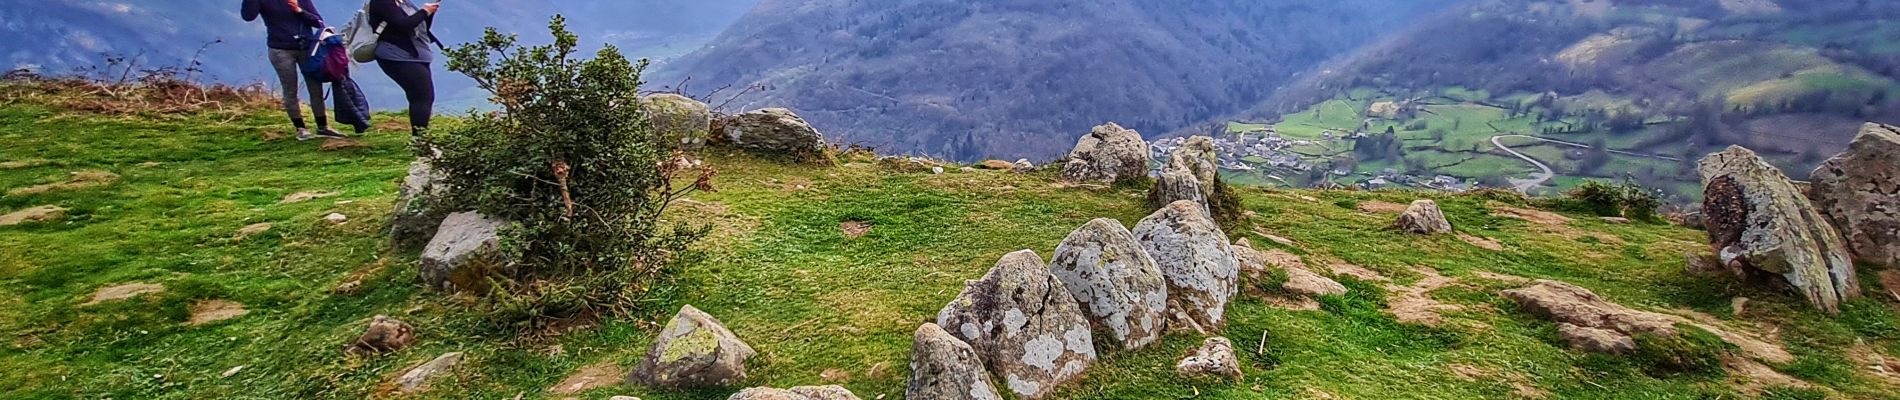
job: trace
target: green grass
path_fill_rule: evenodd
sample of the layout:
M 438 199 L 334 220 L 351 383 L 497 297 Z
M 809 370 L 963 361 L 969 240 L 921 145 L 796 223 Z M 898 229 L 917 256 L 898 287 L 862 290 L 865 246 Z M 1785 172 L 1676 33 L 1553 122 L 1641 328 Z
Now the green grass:
M 631 367 L 650 345 L 654 329 L 676 308 L 689 303 L 716 316 L 760 351 L 743 386 L 821 385 L 824 370 L 845 371 L 840 383 L 866 399 L 902 397 L 911 332 L 957 294 L 962 280 L 978 278 L 1004 253 L 1027 248 L 1046 256 L 1070 230 L 1093 218 L 1108 217 L 1131 225 L 1143 215 L 1139 187 L 1058 188 L 1051 173 L 908 174 L 881 170 L 860 157 L 835 168 L 815 169 L 714 151 L 708 161 L 720 168 L 717 193 L 697 194 L 673 216 L 714 224 L 716 232 L 663 282 L 664 300 L 643 313 L 544 336 L 483 329 L 465 300 L 421 288 L 412 255 L 389 250 L 382 232 L 398 179 L 409 160 L 401 134 L 376 133 L 365 148 L 321 152 L 314 143 L 262 138 L 284 128 L 267 110 L 226 124 L 195 118 L 117 117 L 67 112 L 33 104 L 0 105 L 0 160 L 47 159 L 53 163 L 0 174 L 5 189 L 41 183 L 81 169 L 114 171 L 121 179 L 100 188 L 0 197 L 0 211 L 50 204 L 72 209 L 61 219 L 0 229 L 0 333 L 12 339 L 0 348 L 0 398 L 361 398 L 385 394 L 383 385 L 410 366 L 450 350 L 468 352 L 466 363 L 420 398 L 548 398 L 545 389 L 584 365 L 606 362 Z M 1476 277 L 1482 271 L 1572 282 L 1633 307 L 1705 311 L 1741 325 L 1772 323 L 1799 360 L 1776 368 L 1819 385 L 1821 393 L 1849 398 L 1892 398 L 1895 386 L 1845 363 L 1857 342 L 1894 357 L 1900 320 L 1890 300 L 1859 299 L 1838 319 L 1815 314 L 1800 299 L 1681 272 L 1682 253 L 1703 248 L 1701 232 L 1650 224 L 1614 225 L 1583 217 L 1558 230 L 1496 215 L 1484 198 L 1412 192 L 1274 191 L 1242 189 L 1253 226 L 1292 239 L 1310 264 L 1348 262 L 1381 272 L 1404 286 L 1422 277 L 1414 267 L 1432 267 L 1461 284 L 1431 293 L 1434 300 L 1459 305 L 1438 328 L 1401 323 L 1382 310 L 1394 298 L 1381 284 L 1345 279 L 1350 295 L 1321 299 L 1321 311 L 1288 311 L 1248 297 L 1231 306 L 1225 335 L 1236 342 L 1247 378 L 1238 382 L 1186 380 L 1172 374 L 1173 361 L 1202 338 L 1176 333 L 1149 350 L 1108 352 L 1081 382 L 1065 387 L 1059 399 L 1191 398 L 1238 399 L 1318 397 L 1412 399 L 1505 398 L 1523 386 L 1555 398 L 1740 398 L 1744 393 L 1723 378 L 1697 375 L 1656 378 L 1626 359 L 1578 354 L 1556 342 L 1552 325 L 1523 314 L 1495 293 L 1518 285 Z M 1371 200 L 1403 203 L 1422 196 L 1437 199 L 1459 231 L 1506 243 L 1506 251 L 1487 251 L 1450 236 L 1420 237 L 1383 229 L 1393 216 L 1352 209 Z M 377 313 L 408 320 L 418 327 L 419 346 L 376 358 L 347 357 L 340 349 Z M 201 326 L 184 325 L 190 303 L 222 298 L 246 304 L 249 315 Z M 649 399 L 722 399 L 733 390 L 655 391 L 626 385 L 583 393 L 585 399 L 629 394 Z M 164 283 L 165 293 L 83 307 L 93 290 L 127 282 Z M 337 191 L 336 197 L 283 205 L 278 199 L 297 191 Z M 235 241 L 235 230 L 258 221 L 277 224 L 266 234 Z M 870 234 L 847 240 L 837 226 L 844 221 L 869 222 Z M 1730 296 L 1755 298 L 1745 318 L 1726 313 Z M 348 214 L 351 222 L 334 227 L 318 220 L 330 211 Z M 364 286 L 352 293 L 333 293 L 332 286 L 361 277 Z M 1228 233 L 1271 244 L 1246 227 Z M 1483 376 L 1461 377 L 1453 367 L 1483 371 Z

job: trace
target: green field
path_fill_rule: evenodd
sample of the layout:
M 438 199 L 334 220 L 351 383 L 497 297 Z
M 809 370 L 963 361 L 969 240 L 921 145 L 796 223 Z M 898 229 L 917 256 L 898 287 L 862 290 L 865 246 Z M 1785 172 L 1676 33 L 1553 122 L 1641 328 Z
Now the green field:
M 902 397 L 911 332 L 1007 252 L 1028 248 L 1045 255 L 1072 229 L 1097 216 L 1132 224 L 1144 214 L 1140 187 L 1089 188 L 1057 186 L 1054 171 L 1025 174 L 991 171 L 935 175 L 882 170 L 864 156 L 848 156 L 840 167 L 811 168 L 714 150 L 707 161 L 719 168 L 716 193 L 697 194 L 671 217 L 713 224 L 716 232 L 659 284 L 663 299 L 639 313 L 542 333 L 485 327 L 466 299 L 424 289 L 417 280 L 415 255 L 391 250 L 383 234 L 398 180 L 410 159 L 401 133 L 386 124 L 359 147 L 328 151 L 283 137 L 282 118 L 263 108 L 228 122 L 202 115 L 152 116 L 101 115 L 67 110 L 29 100 L 0 102 L 0 161 L 18 161 L 0 179 L 7 190 L 61 180 L 73 171 L 109 171 L 119 178 L 99 186 L 0 197 L 0 211 L 53 204 L 70 210 L 54 220 L 0 228 L 0 329 L 10 340 L 0 348 L 0 398 L 136 398 L 141 399 L 385 397 L 396 375 L 445 351 L 467 352 L 466 361 L 415 398 L 564 398 L 547 389 L 589 364 L 628 368 L 646 351 L 659 322 L 687 303 L 712 313 L 760 351 L 743 386 L 841 384 L 866 399 Z M 1105 350 L 1105 359 L 1055 397 L 1066 399 L 1279 399 L 1312 398 L 1445 399 L 1530 397 L 1619 399 L 1735 398 L 1794 393 L 1851 398 L 1893 398 L 1898 386 L 1856 364 L 1866 353 L 1900 358 L 1900 304 L 1879 296 L 1852 301 L 1838 319 L 1817 314 L 1800 299 L 1721 278 L 1686 275 L 1682 254 L 1706 250 L 1703 233 L 1660 224 L 1612 224 L 1581 216 L 1564 225 L 1546 226 L 1497 215 L 1500 204 L 1482 197 L 1409 192 L 1242 190 L 1247 209 L 1258 214 L 1227 233 L 1298 254 L 1313 266 L 1353 263 L 1412 286 L 1427 266 L 1457 282 L 1425 297 L 1456 307 L 1437 327 L 1399 322 L 1385 310 L 1401 297 L 1380 284 L 1339 276 L 1351 294 L 1319 298 L 1319 310 L 1296 312 L 1249 294 L 1230 306 L 1224 335 L 1236 343 L 1246 377 L 1238 381 L 1183 379 L 1173 374 L 1173 362 L 1203 337 L 1180 332 L 1141 352 Z M 1552 325 L 1521 312 L 1496 292 L 1520 285 L 1481 276 L 1484 272 L 1569 281 L 1636 308 L 1706 313 L 1732 329 L 1756 332 L 1766 323 L 1797 360 L 1770 367 L 1816 388 L 1797 390 L 1726 375 L 1651 376 L 1629 358 L 1580 354 L 1558 343 Z M 1374 201 L 1403 203 L 1421 197 L 1436 198 L 1461 233 L 1498 240 L 1504 251 L 1482 249 L 1451 235 L 1412 236 L 1385 229 L 1394 215 L 1359 211 L 1357 205 Z M 380 357 L 347 356 L 341 349 L 378 313 L 415 323 L 419 345 Z M 737 389 L 669 391 L 615 385 L 572 395 L 580 398 L 723 399 Z M 240 302 L 249 314 L 201 325 L 188 324 L 192 306 L 212 300 Z M 86 306 L 96 289 L 136 282 L 164 285 L 160 293 Z M 851 220 L 873 226 L 863 238 L 845 238 L 838 225 Z M 239 240 L 235 231 L 260 222 L 275 228 Z M 334 196 L 284 204 L 296 192 L 334 192 Z M 1755 299 L 1741 316 L 1729 307 L 1735 295 Z M 1249 291 L 1278 292 L 1277 283 L 1248 281 Z M 1289 237 L 1294 246 L 1275 245 L 1254 230 Z M 320 220 L 333 211 L 350 216 L 341 226 Z M 362 282 L 353 290 L 334 289 L 348 281 Z

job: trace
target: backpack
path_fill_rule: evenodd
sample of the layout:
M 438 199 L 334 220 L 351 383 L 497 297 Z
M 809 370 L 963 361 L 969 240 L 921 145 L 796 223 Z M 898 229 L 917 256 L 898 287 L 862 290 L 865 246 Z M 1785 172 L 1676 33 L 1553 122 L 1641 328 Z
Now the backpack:
M 366 63 L 375 61 L 381 26 L 372 26 L 369 22 L 369 4 L 367 1 L 363 6 L 342 29 L 342 41 L 345 45 L 349 59 L 359 63 Z
M 314 82 L 327 83 L 343 80 L 349 78 L 351 62 L 344 45 L 343 36 L 335 33 L 333 29 L 326 29 L 319 35 L 318 45 L 314 48 L 312 53 L 301 66 L 302 71 L 307 79 Z

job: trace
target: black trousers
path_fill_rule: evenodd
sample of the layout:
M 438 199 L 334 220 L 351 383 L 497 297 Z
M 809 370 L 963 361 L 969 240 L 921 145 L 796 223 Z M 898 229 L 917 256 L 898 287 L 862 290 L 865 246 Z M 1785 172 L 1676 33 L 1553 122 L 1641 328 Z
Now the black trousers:
M 413 131 L 418 132 L 429 127 L 435 99 L 435 92 L 430 64 L 417 62 L 399 62 L 379 60 L 377 63 L 384 73 L 402 88 L 409 104 L 410 123 Z

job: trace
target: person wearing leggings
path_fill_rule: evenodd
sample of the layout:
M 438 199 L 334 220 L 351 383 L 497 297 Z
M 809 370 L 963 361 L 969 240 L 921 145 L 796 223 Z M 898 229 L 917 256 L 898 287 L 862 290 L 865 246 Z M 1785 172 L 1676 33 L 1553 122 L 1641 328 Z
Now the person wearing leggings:
M 266 27 L 267 35 L 268 58 L 279 79 L 282 93 L 282 107 L 296 129 L 298 140 L 307 140 L 315 137 L 306 125 L 299 102 L 300 65 L 309 57 L 316 38 L 314 31 L 322 29 L 323 21 L 311 0 L 244 0 L 241 6 L 241 17 L 246 21 L 253 21 L 262 18 Z M 333 138 L 345 137 L 328 127 L 322 83 L 305 80 L 304 84 L 309 92 L 318 130 L 315 135 Z
M 424 4 L 418 7 L 406 0 L 372 0 L 369 11 L 369 23 L 380 31 L 376 54 L 376 59 L 380 69 L 404 91 L 408 102 L 412 138 L 419 139 L 428 128 L 432 114 L 435 95 L 431 67 L 434 57 L 433 49 L 429 45 L 435 41 L 428 31 L 428 27 L 439 7 L 439 3 Z

